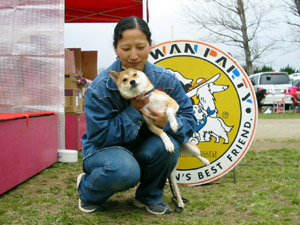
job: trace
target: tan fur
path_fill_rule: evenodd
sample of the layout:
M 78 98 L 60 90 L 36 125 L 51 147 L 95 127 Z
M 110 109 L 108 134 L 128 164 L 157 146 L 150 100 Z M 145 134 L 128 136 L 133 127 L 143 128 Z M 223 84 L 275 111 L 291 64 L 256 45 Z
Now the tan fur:
M 143 72 L 139 71 L 130 68 L 125 70 L 118 73 L 118 72 L 111 70 L 109 72 L 111 78 L 113 79 L 117 86 L 119 90 L 121 95 L 126 99 L 131 99 L 141 94 L 141 90 L 143 89 L 145 90 L 149 90 L 153 88 L 153 86 L 148 77 L 143 75 Z M 132 90 L 134 89 L 129 89 L 130 85 L 130 81 L 136 80 L 140 80 L 141 78 L 141 74 L 142 76 L 143 81 L 142 86 L 143 87 L 138 89 Z
M 134 98 L 139 95 L 144 91 L 148 91 L 153 89 L 153 85 L 148 78 L 143 72 L 132 69 L 127 69 L 119 73 L 114 71 L 109 71 L 110 76 L 115 82 L 119 90 L 121 95 L 126 99 Z M 171 127 L 174 132 L 176 132 L 178 128 L 178 124 L 175 116 L 179 106 L 177 102 L 167 94 L 164 91 L 154 90 L 149 97 L 149 103 L 146 105 L 150 106 L 154 109 L 161 112 L 166 113 L 168 119 Z M 174 145 L 166 133 L 160 128 L 155 125 L 153 120 L 149 119 L 148 117 L 144 116 L 147 125 L 151 132 L 159 136 L 162 140 L 168 152 L 174 152 Z M 183 155 L 184 154 L 193 155 L 199 159 L 203 164 L 208 165 L 209 161 L 201 156 L 201 153 L 197 146 L 191 142 L 181 145 Z M 176 166 L 170 175 L 169 179 L 175 190 L 177 198 L 178 206 L 182 208 L 185 207 L 181 197 L 179 189 L 177 185 L 175 176 L 176 172 Z M 150 113 L 146 106 L 143 109 L 147 112 Z

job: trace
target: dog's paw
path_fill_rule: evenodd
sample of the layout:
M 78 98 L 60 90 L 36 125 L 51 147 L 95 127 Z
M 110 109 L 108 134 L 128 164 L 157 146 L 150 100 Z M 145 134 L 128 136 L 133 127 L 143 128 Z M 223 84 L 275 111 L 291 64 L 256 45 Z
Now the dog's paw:
M 171 129 L 176 133 L 178 129 L 178 124 L 175 120 L 174 122 L 171 122 L 170 125 Z
M 183 209 L 185 206 L 185 205 L 182 200 L 178 202 L 177 205 L 178 207 Z
M 165 147 L 167 152 L 173 153 L 175 148 L 173 143 L 171 142 L 167 143 L 165 143 Z
M 170 152 L 174 152 L 175 147 L 171 140 L 170 139 L 167 135 L 167 134 L 163 132 L 163 133 L 160 134 L 160 136 L 165 146 L 166 150 L 166 151 Z

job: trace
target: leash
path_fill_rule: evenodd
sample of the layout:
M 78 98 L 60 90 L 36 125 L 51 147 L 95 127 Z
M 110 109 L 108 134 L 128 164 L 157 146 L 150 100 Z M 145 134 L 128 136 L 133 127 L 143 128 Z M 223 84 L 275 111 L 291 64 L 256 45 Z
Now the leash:
M 174 211 L 178 213 L 182 213 L 183 212 L 183 208 L 178 206 L 177 198 L 172 185 L 171 182 L 169 182 L 171 191 L 173 196 L 171 199 L 175 206 L 175 210 Z M 182 199 L 184 203 L 188 203 L 191 202 L 187 199 L 186 198 L 182 198 Z

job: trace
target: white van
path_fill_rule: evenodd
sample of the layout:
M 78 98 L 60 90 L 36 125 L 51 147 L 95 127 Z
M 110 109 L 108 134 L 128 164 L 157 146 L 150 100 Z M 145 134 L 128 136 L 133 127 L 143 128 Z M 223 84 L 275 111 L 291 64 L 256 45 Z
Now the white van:
M 273 106 L 271 105 L 273 105 L 275 101 L 280 101 L 284 100 L 287 109 L 291 107 L 292 103 L 291 96 L 285 94 L 292 85 L 290 81 L 290 79 L 288 73 L 284 72 L 260 72 L 262 73 L 258 73 L 250 75 L 249 78 L 253 86 L 255 91 L 262 89 L 266 89 L 268 93 L 268 94 L 265 99 L 263 105 Z
M 291 81 L 298 80 L 300 79 L 300 73 L 292 73 L 294 74 L 290 74 L 289 77 Z

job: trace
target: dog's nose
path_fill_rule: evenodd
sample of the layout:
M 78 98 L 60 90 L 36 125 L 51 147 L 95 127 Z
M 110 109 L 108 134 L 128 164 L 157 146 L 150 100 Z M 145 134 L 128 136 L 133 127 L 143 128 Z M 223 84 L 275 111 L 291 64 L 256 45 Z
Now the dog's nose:
M 130 83 L 132 86 L 136 85 L 136 81 L 135 80 L 131 80 Z

